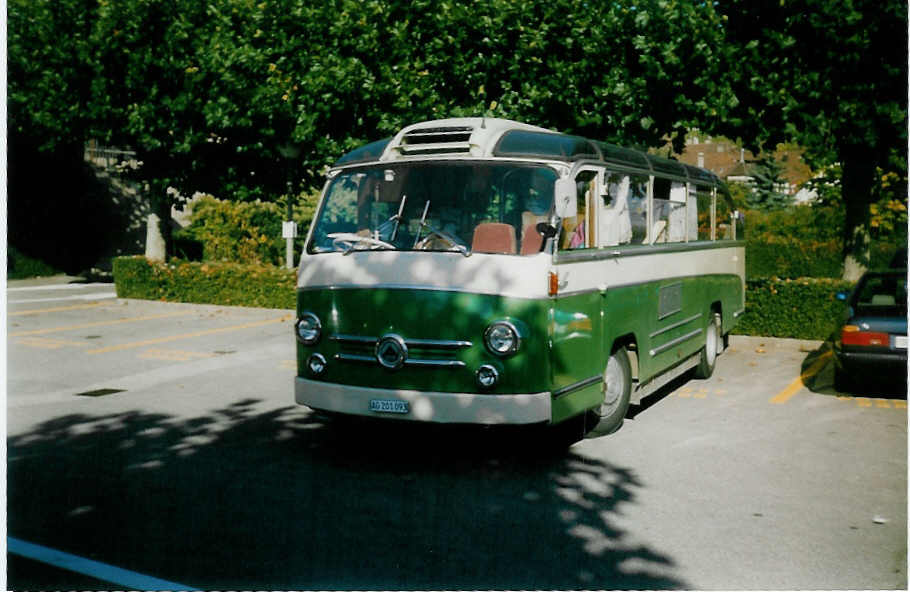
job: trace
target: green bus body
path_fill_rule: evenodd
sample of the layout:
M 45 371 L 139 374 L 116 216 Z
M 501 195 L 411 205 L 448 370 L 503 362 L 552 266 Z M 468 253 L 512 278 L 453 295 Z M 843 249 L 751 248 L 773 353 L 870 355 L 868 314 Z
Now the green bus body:
M 413 125 L 391 140 L 367 146 L 343 158 L 332 173 L 300 263 L 297 302 L 298 325 L 296 401 L 321 411 L 432 422 L 499 424 L 559 423 L 599 408 L 607 397 L 607 361 L 620 352 L 631 373 L 620 412 L 673 376 L 704 363 L 713 339 L 727 336 L 744 306 L 744 250 L 733 210 L 721 204 L 723 187 L 708 171 L 672 168 L 676 164 L 601 144 L 593 145 L 600 161 L 575 144 L 576 155 L 566 154 L 569 136 L 539 133 L 550 145 L 523 145 L 538 129 L 500 120 L 449 120 Z M 620 231 L 618 244 L 607 244 L 612 230 L 599 222 L 609 214 L 608 185 L 610 190 L 630 202 L 634 180 L 642 179 L 640 219 L 645 232 Z M 482 175 L 500 194 L 478 198 L 479 219 L 457 210 L 461 176 Z M 513 201 L 520 192 L 538 198 L 554 186 L 541 232 L 539 252 L 524 246 L 534 238 L 521 227 L 537 206 Z M 512 245 L 482 249 L 476 229 L 471 250 L 464 235 L 485 224 L 498 231 L 511 223 Z M 574 176 L 580 197 L 583 183 L 589 183 L 584 203 L 579 196 L 578 212 L 559 206 L 560 186 L 554 179 Z M 466 149 L 450 154 L 455 142 L 431 152 L 426 136 L 471 136 Z M 655 190 L 663 176 L 675 188 L 661 220 Z M 586 243 L 570 251 L 566 221 L 574 215 Z M 422 185 L 444 176 L 449 184 L 418 198 Z M 657 243 L 657 229 L 675 227 L 676 241 Z M 510 129 L 530 134 L 507 142 Z M 543 154 L 559 142 L 559 158 Z M 465 167 L 475 161 L 486 164 L 469 174 Z M 355 233 L 355 218 L 370 231 Z M 471 134 L 482 128 L 486 145 Z M 418 152 L 407 152 L 409 133 Z M 411 182 L 415 174 L 425 175 L 421 185 Z M 425 167 L 411 175 L 410 162 Z M 556 236 L 545 235 L 549 223 Z

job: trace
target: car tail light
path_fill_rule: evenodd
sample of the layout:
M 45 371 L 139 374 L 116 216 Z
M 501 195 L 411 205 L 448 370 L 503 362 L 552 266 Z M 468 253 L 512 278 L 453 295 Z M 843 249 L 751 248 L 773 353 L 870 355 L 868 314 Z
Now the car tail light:
M 841 337 L 841 341 L 843 345 L 860 346 L 882 346 L 887 347 L 890 343 L 889 334 L 880 332 L 863 331 L 860 327 L 853 325 L 845 325 L 842 330 Z

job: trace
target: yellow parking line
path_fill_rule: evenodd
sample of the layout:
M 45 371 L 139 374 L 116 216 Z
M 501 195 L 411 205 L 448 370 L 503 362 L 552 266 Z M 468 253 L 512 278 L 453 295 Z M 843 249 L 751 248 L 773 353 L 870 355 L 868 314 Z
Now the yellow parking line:
M 90 344 L 82 342 L 78 342 L 56 338 L 30 337 L 25 337 L 25 338 L 17 340 L 17 343 L 31 347 L 36 347 L 46 349 L 57 349 L 68 346 L 82 347 L 86 347 Z
M 76 325 L 62 326 L 36 330 L 14 332 L 9 334 L 9 337 L 16 337 L 32 335 L 38 335 L 97 327 L 113 325 L 134 322 L 182 316 L 193 314 L 194 311 L 182 311 L 180 312 L 127 318 L 105 321 L 101 321 Z
M 90 350 L 86 353 L 93 354 L 105 353 L 124 350 L 191 338 L 258 327 L 278 322 L 283 322 L 291 319 L 294 315 L 286 315 L 279 318 L 275 318 L 254 322 L 187 333 L 116 345 Z
M 826 365 L 829 358 L 834 354 L 829 350 L 820 355 L 818 359 L 803 373 L 780 392 L 770 399 L 770 403 L 775 404 L 781 404 L 785 403 L 803 388 L 805 382 L 819 372 Z
M 93 302 L 91 303 L 74 305 L 48 308 L 9 312 L 7 316 L 19 316 L 37 314 L 73 310 L 84 309 L 96 307 L 101 305 L 101 302 Z

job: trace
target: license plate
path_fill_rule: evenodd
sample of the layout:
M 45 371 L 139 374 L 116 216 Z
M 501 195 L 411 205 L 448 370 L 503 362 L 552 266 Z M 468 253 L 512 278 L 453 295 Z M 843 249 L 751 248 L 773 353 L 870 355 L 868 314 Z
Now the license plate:
M 408 401 L 380 399 L 372 399 L 370 402 L 370 410 L 374 412 L 383 413 L 390 413 L 405 414 L 409 413 L 409 405 Z
M 902 349 L 907 349 L 908 345 L 908 336 L 895 336 L 895 348 Z

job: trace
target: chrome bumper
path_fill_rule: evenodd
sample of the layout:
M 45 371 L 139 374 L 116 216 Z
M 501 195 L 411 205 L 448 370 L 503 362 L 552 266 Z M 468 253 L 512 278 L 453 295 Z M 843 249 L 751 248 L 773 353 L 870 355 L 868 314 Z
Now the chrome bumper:
M 297 403 L 319 410 L 355 415 L 435 423 L 481 424 L 488 425 L 508 424 L 513 425 L 548 423 L 551 419 L 551 394 L 547 392 L 528 394 L 491 394 L 430 392 L 362 387 L 329 383 L 295 377 L 295 399 Z M 409 409 L 408 413 L 383 413 L 370 411 L 370 401 L 376 399 L 390 401 L 407 401 Z

